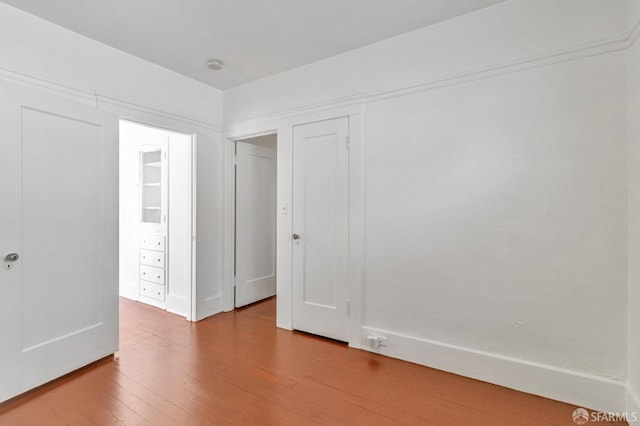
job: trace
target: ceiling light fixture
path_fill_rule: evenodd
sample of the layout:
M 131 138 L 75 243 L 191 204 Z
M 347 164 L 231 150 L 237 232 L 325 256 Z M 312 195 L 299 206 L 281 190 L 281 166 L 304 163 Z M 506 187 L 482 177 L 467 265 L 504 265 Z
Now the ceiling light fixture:
M 207 66 L 212 70 L 216 70 L 214 71 L 221 70 L 223 67 L 223 62 L 217 59 L 209 59 L 207 63 Z

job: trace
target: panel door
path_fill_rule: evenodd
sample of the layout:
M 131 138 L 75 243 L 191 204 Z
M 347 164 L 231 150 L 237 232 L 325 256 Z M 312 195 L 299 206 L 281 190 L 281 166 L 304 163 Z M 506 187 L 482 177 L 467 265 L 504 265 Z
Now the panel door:
M 348 296 L 347 291 L 348 269 L 348 153 L 347 140 L 349 123 L 347 118 L 331 120 L 307 124 L 294 127 L 293 152 L 293 272 L 293 328 L 342 341 L 348 341 Z
M 240 307 L 275 295 L 276 290 L 276 147 L 268 147 L 237 141 L 236 150 L 237 159 L 236 178 L 236 283 L 235 306 Z
M 118 125 L 116 117 L 79 103 L 10 82 L 0 81 L 0 127 L 1 131 L 0 178 L 0 287 L 3 293 L 0 302 L 0 402 L 115 352 L 118 347 L 118 175 Z M 8 253 L 16 253 L 20 256 L 14 261 L 3 260 Z

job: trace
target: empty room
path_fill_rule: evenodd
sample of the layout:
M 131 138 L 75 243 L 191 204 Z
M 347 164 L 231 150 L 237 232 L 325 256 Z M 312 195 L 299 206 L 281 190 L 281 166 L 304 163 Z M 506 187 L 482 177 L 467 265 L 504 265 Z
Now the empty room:
M 640 424 L 640 0 L 208 0 L 178 1 L 0 0 L 0 315 L 0 425 L 223 424 L 272 425 L 331 424 L 537 425 Z

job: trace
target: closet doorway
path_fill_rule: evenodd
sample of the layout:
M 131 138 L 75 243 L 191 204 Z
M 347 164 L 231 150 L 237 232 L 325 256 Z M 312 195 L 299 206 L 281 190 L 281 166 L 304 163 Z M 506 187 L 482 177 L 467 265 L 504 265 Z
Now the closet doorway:
M 234 307 L 241 307 L 274 296 L 276 292 L 276 162 L 277 134 L 270 134 L 236 141 L 235 148 L 235 281 Z
M 192 307 L 194 268 L 193 232 L 194 218 L 194 184 L 193 173 L 194 137 L 190 135 L 121 120 L 120 124 L 119 219 L 119 267 L 120 296 L 148 304 L 192 320 Z

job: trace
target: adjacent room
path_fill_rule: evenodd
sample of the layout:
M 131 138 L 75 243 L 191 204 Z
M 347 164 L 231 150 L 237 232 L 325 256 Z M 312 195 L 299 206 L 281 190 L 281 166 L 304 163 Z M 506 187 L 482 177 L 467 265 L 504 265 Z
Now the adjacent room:
M 587 422 L 640 425 L 640 0 L 296 0 L 92 1 L 0 0 L 0 264 L 0 425 L 65 424 L 583 424 Z

